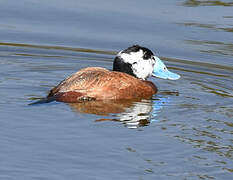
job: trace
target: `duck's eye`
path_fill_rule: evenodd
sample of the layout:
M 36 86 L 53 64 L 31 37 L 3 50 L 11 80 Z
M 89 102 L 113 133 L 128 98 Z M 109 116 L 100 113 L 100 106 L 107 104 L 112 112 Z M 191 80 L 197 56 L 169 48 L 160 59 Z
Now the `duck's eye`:
M 150 58 L 148 54 L 146 52 L 143 56 L 143 59 L 149 59 Z

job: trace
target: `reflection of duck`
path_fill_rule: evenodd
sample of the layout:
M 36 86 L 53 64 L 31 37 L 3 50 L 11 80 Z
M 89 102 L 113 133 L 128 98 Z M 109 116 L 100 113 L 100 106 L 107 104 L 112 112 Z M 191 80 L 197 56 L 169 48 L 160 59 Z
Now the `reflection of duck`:
M 88 101 L 81 103 L 69 103 L 69 104 L 73 110 L 83 113 L 93 114 L 100 115 L 106 115 L 118 113 L 122 113 L 123 112 L 128 108 L 132 106 L 133 106 L 134 101 L 118 100 L 119 101 L 113 100 L 110 100 L 106 101 Z
M 150 123 L 151 119 L 151 113 L 153 109 L 152 104 L 152 100 L 144 100 L 140 102 L 137 102 L 131 107 L 127 109 L 126 110 L 125 112 L 117 114 L 116 115 L 119 119 L 119 121 L 126 125 L 129 128 L 137 128 L 140 126 L 146 126 Z
M 126 127 L 131 128 L 137 128 L 141 126 L 145 126 L 149 125 L 151 121 L 156 121 L 156 117 L 164 105 L 168 102 L 168 98 L 167 97 L 163 97 L 157 96 L 157 99 L 152 100 L 150 99 L 146 100 L 146 99 L 136 101 L 128 100 L 121 100 L 115 101 L 117 100 L 105 101 L 89 101 L 81 103 L 69 103 L 69 104 L 73 110 L 78 112 L 92 114 L 109 116 L 110 117 L 106 118 L 97 119 L 96 122 L 107 121 L 119 121 L 123 123 Z
M 112 120 L 110 121 L 119 121 L 126 125 L 127 127 L 131 128 L 135 128 L 139 126 L 145 126 L 149 124 L 151 116 L 152 109 L 152 100 L 142 100 L 138 101 L 124 100 L 114 100 L 110 101 L 89 101 L 81 103 L 69 103 L 72 109 L 78 112 L 91 114 L 102 115 L 110 115 L 114 117 L 110 118 L 104 119 L 103 118 L 96 120 L 96 122 Z
M 51 90 L 48 96 L 48 99 L 53 99 L 58 101 L 67 102 L 83 102 L 97 100 L 111 100 L 143 98 L 151 98 L 151 96 L 157 92 L 156 86 L 151 82 L 146 80 L 149 76 L 154 76 L 167 79 L 178 79 L 180 76 L 174 73 L 168 71 L 166 67 L 160 59 L 153 54 L 151 50 L 137 45 L 135 45 L 118 53 L 114 61 L 113 67 L 113 71 L 98 67 L 91 67 L 82 69 L 61 82 L 60 84 Z

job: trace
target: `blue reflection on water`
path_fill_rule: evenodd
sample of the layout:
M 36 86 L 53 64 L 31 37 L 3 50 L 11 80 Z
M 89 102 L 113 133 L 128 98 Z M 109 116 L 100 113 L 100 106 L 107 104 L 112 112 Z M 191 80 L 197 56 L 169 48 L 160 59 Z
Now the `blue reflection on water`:
M 152 108 L 153 106 L 152 115 L 151 122 L 158 122 L 158 117 L 157 119 L 158 114 L 162 109 L 162 108 L 170 102 L 170 98 L 162 95 L 157 95 L 155 100 L 152 101 Z

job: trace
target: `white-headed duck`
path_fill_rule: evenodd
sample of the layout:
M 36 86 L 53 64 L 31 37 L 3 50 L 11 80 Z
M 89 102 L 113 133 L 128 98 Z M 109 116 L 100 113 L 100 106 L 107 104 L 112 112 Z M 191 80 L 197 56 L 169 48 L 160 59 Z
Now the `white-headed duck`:
M 52 98 L 58 101 L 73 103 L 74 102 L 83 102 L 87 101 L 100 100 L 110 100 L 133 99 L 151 98 L 153 94 L 157 93 L 157 87 L 151 82 L 146 80 L 148 77 L 153 76 L 161 78 L 175 80 L 181 77 L 177 74 L 173 73 L 169 71 L 161 60 L 152 53 L 152 51 L 147 48 L 138 45 L 134 45 L 124 50 L 119 52 L 116 56 L 114 60 L 113 67 L 113 71 L 108 70 L 104 68 L 98 67 L 91 67 L 85 68 L 73 74 L 64 80 L 58 85 L 51 90 L 47 97 L 48 98 Z

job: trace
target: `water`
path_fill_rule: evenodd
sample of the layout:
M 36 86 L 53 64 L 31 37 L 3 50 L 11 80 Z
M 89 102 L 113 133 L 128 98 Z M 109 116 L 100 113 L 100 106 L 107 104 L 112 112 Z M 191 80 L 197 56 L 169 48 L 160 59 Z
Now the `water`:
M 233 143 L 232 132 L 233 122 L 233 29 L 233 1 L 198 1 L 192 0 L 160 1 L 115 1 L 58 1 L 0 0 L 0 7 L 0 145 L 0 179 L 9 180 L 46 179 L 50 180 L 71 179 L 211 179 L 233 179 L 233 173 Z M 133 44 L 140 44 L 151 49 L 164 60 L 170 69 L 182 75 L 181 79 L 177 81 L 169 81 L 150 78 L 158 86 L 159 92 L 150 100 L 144 100 L 140 102 L 104 103 L 68 104 L 55 102 L 33 106 L 27 105 L 39 98 L 45 97 L 49 90 L 70 74 L 82 68 L 89 66 L 98 66 L 111 69 L 113 56 L 119 51 Z

